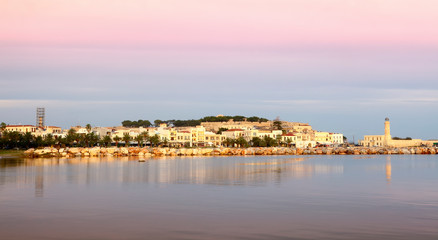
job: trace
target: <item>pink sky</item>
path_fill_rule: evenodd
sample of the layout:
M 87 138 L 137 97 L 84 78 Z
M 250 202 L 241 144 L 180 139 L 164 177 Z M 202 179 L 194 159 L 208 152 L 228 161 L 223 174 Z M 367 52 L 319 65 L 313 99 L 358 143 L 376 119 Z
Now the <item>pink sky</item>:
M 214 46 L 264 46 L 296 44 L 325 45 L 335 44 L 362 45 L 415 45 L 438 46 L 438 1 L 434 0 L 276 0 L 139 0 L 118 1 L 102 0 L 85 1 L 53 0 L 1 0 L 0 16 L 1 42 L 11 44 L 121 45 L 131 44 L 146 46 L 168 45 L 179 46 L 195 46 L 199 45 Z

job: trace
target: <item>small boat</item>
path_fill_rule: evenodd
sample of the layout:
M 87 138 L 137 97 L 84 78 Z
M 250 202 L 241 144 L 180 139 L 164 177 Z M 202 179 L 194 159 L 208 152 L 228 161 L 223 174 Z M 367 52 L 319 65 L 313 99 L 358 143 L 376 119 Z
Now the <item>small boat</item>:
M 138 162 L 145 162 L 147 160 L 143 159 L 139 159 Z

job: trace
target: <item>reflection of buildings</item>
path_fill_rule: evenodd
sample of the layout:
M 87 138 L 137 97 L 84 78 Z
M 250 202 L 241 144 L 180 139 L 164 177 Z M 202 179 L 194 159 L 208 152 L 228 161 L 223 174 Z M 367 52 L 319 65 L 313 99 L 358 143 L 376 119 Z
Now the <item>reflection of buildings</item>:
M 36 165 L 35 183 L 35 197 L 43 197 L 44 195 L 44 165 L 38 165 L 37 167 Z
M 294 179 L 310 177 L 321 174 L 343 173 L 343 165 L 329 165 L 309 164 L 305 158 L 237 158 L 232 157 L 208 158 L 199 157 L 152 159 L 140 164 L 137 158 L 126 158 L 122 158 L 38 159 L 24 160 L 21 165 L 8 167 L 14 178 L 0 178 L 0 184 L 7 182 L 35 184 L 35 196 L 43 196 L 43 190 L 53 184 L 64 183 L 82 184 L 86 185 L 94 183 L 138 183 L 203 184 L 226 185 L 255 185 L 275 182 L 276 183 L 289 179 Z M 256 162 L 247 163 L 246 159 Z

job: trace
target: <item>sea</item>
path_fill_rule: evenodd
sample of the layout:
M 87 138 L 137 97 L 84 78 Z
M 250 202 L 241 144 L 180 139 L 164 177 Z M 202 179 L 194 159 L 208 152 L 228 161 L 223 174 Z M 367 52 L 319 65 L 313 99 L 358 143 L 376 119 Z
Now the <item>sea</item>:
M 405 240 L 438 239 L 438 155 L 361 155 L 325 156 L 261 156 L 169 157 L 145 159 L 134 157 L 120 157 L 49 159 L 0 158 L 0 239 L 94 239 L 258 239 L 282 240 L 289 239 L 303 240 L 320 239 L 368 239 Z

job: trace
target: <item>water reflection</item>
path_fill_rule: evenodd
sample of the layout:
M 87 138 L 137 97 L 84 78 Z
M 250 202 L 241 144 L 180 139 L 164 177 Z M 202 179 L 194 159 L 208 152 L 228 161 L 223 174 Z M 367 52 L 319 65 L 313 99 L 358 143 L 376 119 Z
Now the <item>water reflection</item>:
M 36 166 L 35 183 L 35 197 L 43 197 L 44 195 L 44 164 Z
M 109 157 L 107 158 L 85 158 L 63 159 L 24 159 L 19 161 L 2 163 L 0 170 L 0 186 L 7 183 L 24 184 L 29 184 L 33 182 L 35 186 L 35 196 L 42 197 L 44 193 L 44 186 L 49 184 L 64 183 L 84 184 L 86 185 L 98 183 L 124 183 L 185 184 L 241 185 L 262 185 L 268 183 L 280 183 L 284 180 L 289 179 L 311 178 L 316 175 L 327 174 L 341 174 L 344 170 L 343 165 L 327 165 L 308 162 L 308 158 L 237 158 L 233 157 L 211 158 L 199 158 L 193 157 L 152 159 L 145 162 L 138 162 L 138 158 L 132 157 L 117 158 Z
M 138 162 L 138 158 L 17 159 L 0 161 L 0 239 L 144 239 L 146 235 L 148 239 L 395 239 L 399 240 L 424 239 L 436 239 L 438 216 L 437 166 L 438 160 L 436 156 L 344 156 L 315 156 L 310 158 L 295 156 L 261 157 L 207 157 L 164 158 Z M 389 188 L 385 182 L 391 183 Z
M 388 183 L 391 183 L 391 177 L 392 171 L 391 162 L 391 158 L 392 157 L 388 156 L 386 158 L 386 163 L 385 167 L 386 177 Z

